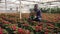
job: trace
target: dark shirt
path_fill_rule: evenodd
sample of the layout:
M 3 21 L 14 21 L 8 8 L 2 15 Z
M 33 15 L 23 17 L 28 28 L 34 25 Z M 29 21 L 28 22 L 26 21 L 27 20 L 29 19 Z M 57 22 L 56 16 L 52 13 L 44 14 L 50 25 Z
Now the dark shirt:
M 41 17 L 41 10 L 37 9 L 34 9 L 34 10 L 36 13 L 36 15 L 38 18 Z

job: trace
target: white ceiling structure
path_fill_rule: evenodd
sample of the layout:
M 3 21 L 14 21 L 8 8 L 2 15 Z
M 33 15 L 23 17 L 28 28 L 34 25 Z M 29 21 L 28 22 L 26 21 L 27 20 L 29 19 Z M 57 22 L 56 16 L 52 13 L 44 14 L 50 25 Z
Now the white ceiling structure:
M 10 12 L 6 10 L 10 10 L 12 7 L 12 10 L 17 10 L 20 12 L 20 19 L 21 17 L 21 13 L 29 13 L 29 9 L 32 8 L 33 8 L 34 4 L 38 4 L 40 6 L 38 7 L 45 8 L 49 8 L 56 7 L 56 6 L 60 7 L 60 0 L 1 0 L 0 3 L 0 11 L 3 10 L 4 10 L 3 13 L 5 10 L 10 13 L 11 11 Z M 17 8 L 18 8 L 19 9 L 17 9 Z M 16 11 L 14 11 L 14 12 L 15 12 Z
M 26 12 L 25 10 L 30 11 L 28 9 L 33 8 L 33 6 L 34 4 L 38 4 L 39 6 L 40 7 L 43 8 L 46 7 L 47 8 L 55 7 L 56 6 L 60 7 L 60 1 L 59 0 L 2 0 L 0 1 L 0 10 L 10 10 L 11 7 L 13 10 L 16 10 L 17 6 L 18 8 L 21 8 L 21 11 L 25 11 Z M 21 1 L 21 4 L 20 4 L 20 1 Z M 20 10 L 20 9 L 17 9 Z M 6 2 L 5 2 L 6 1 Z M 21 5 L 21 6 L 20 6 Z
M 39 7 L 43 8 L 47 8 L 58 7 L 56 6 L 60 7 L 60 1 L 58 0 L 21 0 L 21 2 L 23 5 L 25 9 L 26 9 L 25 7 L 27 7 L 27 10 L 28 10 L 27 4 L 28 6 L 29 4 L 30 8 L 33 8 L 34 4 L 38 4 L 39 6 Z M 25 10 L 23 11 L 27 12 Z M 26 6 L 25 6 L 25 5 L 26 5 Z

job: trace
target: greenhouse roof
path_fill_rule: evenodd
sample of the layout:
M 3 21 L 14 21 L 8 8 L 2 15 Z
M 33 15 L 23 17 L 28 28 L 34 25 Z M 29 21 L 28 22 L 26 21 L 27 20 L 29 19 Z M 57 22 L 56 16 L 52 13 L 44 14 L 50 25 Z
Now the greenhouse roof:
M 20 1 L 21 1 L 22 4 L 36 4 L 36 3 L 44 5 L 44 4 L 49 5 L 60 5 L 60 1 L 59 0 L 7 0 L 5 1 L 9 4 L 19 4 Z M 4 3 L 5 0 L 2 0 L 1 3 Z
M 51 7 L 55 6 L 59 6 L 60 8 L 60 1 L 59 0 L 2 0 L 0 2 L 0 9 L 5 7 L 12 8 L 10 7 L 14 8 L 19 7 L 20 3 L 20 1 L 21 1 L 22 6 L 25 5 L 26 6 L 35 4 L 39 4 L 40 7 L 48 7 L 46 6 L 50 7 L 53 6 Z M 5 2 L 5 1 L 6 1 L 7 2 Z M 6 3 L 6 6 L 5 4 Z

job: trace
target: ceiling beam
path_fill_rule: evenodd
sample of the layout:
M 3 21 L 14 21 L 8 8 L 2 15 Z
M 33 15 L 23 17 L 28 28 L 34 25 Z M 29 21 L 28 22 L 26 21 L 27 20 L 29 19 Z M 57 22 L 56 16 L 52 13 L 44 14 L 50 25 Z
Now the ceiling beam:
M 18 1 L 23 1 L 32 2 L 40 4 L 49 3 L 49 4 L 53 2 L 60 2 L 60 1 L 57 0 L 55 1 L 44 2 L 34 1 L 24 0 L 20 0 Z

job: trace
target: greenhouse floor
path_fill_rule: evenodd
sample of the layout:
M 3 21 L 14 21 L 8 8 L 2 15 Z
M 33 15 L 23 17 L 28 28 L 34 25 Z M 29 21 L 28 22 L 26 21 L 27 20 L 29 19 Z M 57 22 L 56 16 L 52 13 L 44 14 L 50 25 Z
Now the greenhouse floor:
M 60 34 L 60 14 L 56 14 L 46 13 L 42 13 L 42 18 L 41 22 L 31 21 L 33 20 L 28 20 L 29 16 L 29 14 L 25 13 L 26 14 L 22 14 L 22 19 L 20 21 L 20 14 L 16 13 L 7 14 L 3 13 L 1 13 L 0 16 L 0 34 Z

